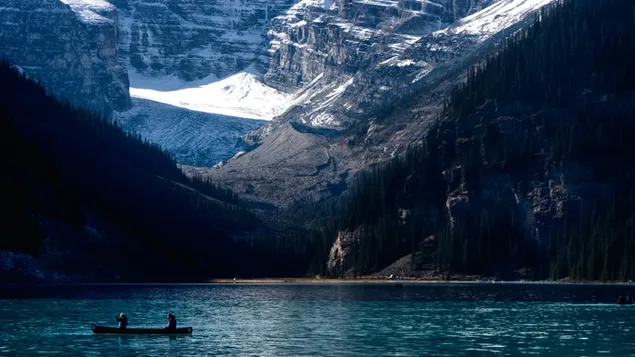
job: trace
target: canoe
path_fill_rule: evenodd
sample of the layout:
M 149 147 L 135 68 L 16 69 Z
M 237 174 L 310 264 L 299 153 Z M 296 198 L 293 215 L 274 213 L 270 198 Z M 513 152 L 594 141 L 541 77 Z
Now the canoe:
M 632 302 L 617 302 L 617 304 L 622 305 L 630 305 L 634 303 Z
M 127 328 L 123 329 L 115 327 L 100 326 L 93 324 L 91 327 L 92 332 L 96 334 L 148 334 L 171 335 L 184 335 L 192 333 L 192 327 L 186 327 L 173 329 L 161 328 Z

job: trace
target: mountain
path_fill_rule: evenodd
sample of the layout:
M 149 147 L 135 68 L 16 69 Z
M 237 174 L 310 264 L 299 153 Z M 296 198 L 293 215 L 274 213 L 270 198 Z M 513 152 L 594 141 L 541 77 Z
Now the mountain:
M 111 0 L 119 15 L 119 34 L 118 47 L 120 56 L 128 68 L 134 105 L 133 109 L 118 116 L 123 128 L 140 134 L 167 149 L 183 164 L 209 167 L 249 148 L 240 138 L 282 112 L 287 98 L 285 94 L 262 84 L 262 73 L 268 67 L 267 45 L 271 19 L 292 7 L 297 0 L 252 1 L 204 0 L 173 1 L 165 0 L 151 2 L 136 0 Z
M 135 132 L 164 147 L 183 164 L 208 167 L 260 145 L 263 153 L 256 157 L 270 157 L 268 134 L 275 132 L 285 138 L 288 122 L 291 128 L 326 129 L 329 135 L 354 128 L 362 131 L 385 112 L 435 82 L 435 78 L 458 66 L 499 30 L 512 26 L 549 0 L 458 0 L 368 1 L 346 0 L 207 1 L 73 0 L 47 0 L 43 2 L 15 1 L 0 9 L 0 15 L 9 31 L 3 32 L 0 51 L 32 77 L 40 80 L 55 93 L 107 116 L 114 110 L 114 116 L 125 130 Z M 316 197 L 329 196 L 328 185 L 342 186 L 342 175 L 350 175 L 369 160 L 346 147 L 330 149 L 339 165 L 332 174 L 325 171 L 305 185 Z M 241 165 L 252 166 L 278 182 L 279 165 L 290 168 L 294 167 L 293 158 L 273 158 L 253 163 L 250 155 L 245 155 L 236 171 L 244 172 L 231 185 L 242 191 L 248 190 L 243 181 L 255 175 L 253 170 L 242 170 Z M 273 202 L 270 190 L 261 193 L 258 188 L 277 184 L 263 182 L 253 191 L 260 196 L 248 198 Z M 322 149 L 316 147 L 312 167 L 327 166 Z M 400 151 L 411 138 L 405 138 L 386 148 L 386 152 Z M 371 162 L 384 160 L 383 153 L 368 153 Z M 442 32 L 466 18 L 466 26 Z M 48 13 L 55 14 L 35 24 L 33 20 Z M 226 179 L 228 168 L 212 174 Z M 281 149 L 295 158 L 294 147 Z M 45 31 L 50 27 L 55 28 L 54 37 Z M 306 138 L 310 143 L 323 138 Z M 247 141 L 240 138 L 249 133 Z M 469 26 L 481 23 L 489 26 Z
M 132 1 L 126 6 L 115 2 L 121 14 L 134 14 L 134 20 L 124 20 L 122 54 L 134 46 L 145 59 L 143 63 L 135 59 L 137 55 L 131 49 L 131 92 L 134 97 L 156 101 L 206 113 L 228 115 L 244 118 L 268 120 L 312 102 L 319 98 L 324 102 L 320 107 L 327 107 L 351 84 L 352 76 L 382 59 L 387 59 L 401 52 L 424 34 L 446 27 L 454 21 L 487 5 L 493 1 L 444 1 L 439 4 L 426 1 L 402 2 L 397 1 L 375 2 L 346 1 L 303 1 L 291 3 L 273 2 L 267 11 L 268 19 L 254 19 L 233 13 L 233 4 L 226 2 L 211 3 L 205 6 L 195 2 L 185 4 L 177 10 L 172 7 L 157 6 L 150 9 Z M 207 136 L 193 131 L 189 139 L 193 147 L 189 153 L 175 146 L 172 138 L 165 135 L 157 125 L 138 125 L 125 116 L 121 119 L 126 128 L 153 138 L 170 149 L 187 164 L 202 166 L 210 161 L 184 159 L 209 149 L 197 144 L 204 142 Z M 220 31 L 218 14 L 227 14 L 227 18 L 240 23 L 244 21 L 255 24 L 246 31 L 237 31 L 234 26 L 224 26 L 219 40 L 212 39 L 209 48 L 189 39 L 191 35 L 191 22 L 196 20 L 196 38 L 213 38 L 208 31 Z M 175 37 L 186 39 L 177 57 L 179 64 L 172 64 L 174 55 L 163 49 L 161 41 Z M 148 45 L 137 45 L 134 39 L 126 39 L 126 33 L 148 32 Z M 159 122 L 166 122 L 189 133 L 187 119 L 161 118 Z M 328 124 L 330 116 L 325 115 L 310 121 Z M 233 152 L 246 151 L 248 147 L 239 143 Z M 221 66 L 232 66 L 235 62 L 239 65 L 228 70 Z M 218 121 L 218 116 L 209 116 L 210 121 Z M 256 9 L 263 5 L 256 2 L 252 5 Z M 276 127 L 284 120 L 276 120 Z M 252 45 L 246 46 L 246 37 Z
M 421 143 L 412 147 L 403 155 L 357 177 L 349 195 L 336 202 L 294 208 L 291 213 L 296 221 L 304 222 L 311 228 L 297 236 L 295 244 L 307 248 L 300 254 L 307 263 L 309 273 L 339 275 L 395 274 L 408 277 L 444 278 L 450 273 L 496 275 L 503 279 L 526 279 L 629 280 L 635 277 L 635 263 L 632 256 L 635 246 L 635 163 L 632 156 L 635 131 L 635 47 L 631 46 L 635 38 L 634 3 L 610 0 L 597 7 L 593 2 L 563 1 L 542 10 L 535 23 L 503 42 L 496 52 L 467 70 L 465 82 L 455 86 Z M 408 104 L 413 110 L 427 103 L 419 99 Z
M 0 217 L 0 281 L 199 281 L 213 276 L 258 275 L 257 271 L 267 271 L 260 267 L 255 270 L 249 258 L 254 240 L 271 236 L 273 232 L 242 207 L 235 194 L 204 180 L 187 178 L 170 155 L 157 146 L 141 139 L 137 134 L 125 134 L 117 125 L 85 110 L 77 109 L 66 101 L 62 102 L 22 72 L 3 60 L 0 65 L 0 163 L 5 169 L 0 177 L 3 213 Z
M 115 7 L 104 0 L 4 0 L 0 6 L 0 54 L 19 66 L 30 76 L 39 80 L 58 95 L 68 98 L 107 116 L 114 110 L 125 110 L 130 107 L 127 70 L 118 55 L 117 46 L 117 15 Z
M 136 132 L 159 143 L 186 164 L 212 165 L 247 147 L 238 139 L 278 113 L 275 105 L 262 111 L 274 94 L 282 101 L 286 96 L 262 84 L 258 73 L 266 68 L 267 33 L 270 19 L 292 6 L 293 0 L 239 2 L 231 1 L 200 1 L 68 0 L 47 0 L 43 1 L 8 1 L 0 5 L 0 21 L 4 30 L 0 33 L 0 54 L 22 68 L 28 76 L 41 81 L 56 94 L 99 113 L 117 119 L 124 129 Z M 179 128 L 180 139 L 162 134 L 166 125 Z M 151 110 L 154 120 L 146 121 L 145 109 Z M 200 92 L 195 89 L 210 84 Z M 191 147 L 183 148 L 183 142 L 189 143 Z M 203 131 L 198 124 L 206 122 Z
M 288 42 L 272 41 L 273 61 L 265 77 L 281 86 L 293 82 L 293 72 L 304 82 L 291 107 L 285 114 L 262 126 L 247 137 L 255 149 L 212 169 L 190 169 L 189 172 L 207 175 L 226 184 L 238 193 L 251 200 L 260 200 L 284 207 L 300 199 L 317 200 L 337 195 L 349 186 L 351 178 L 359 171 L 403 153 L 410 144 L 421 139 L 433 121 L 454 84 L 463 80 L 462 75 L 466 69 L 494 49 L 497 43 L 532 20 L 531 14 L 552 1 L 548 0 L 502 0 L 497 2 L 415 2 L 426 6 L 410 8 L 409 2 L 354 2 L 353 7 L 347 2 L 330 2 L 328 7 L 321 6 L 322 2 L 305 2 L 307 11 L 298 5 L 280 21 L 283 25 L 276 38 L 288 38 Z M 296 27 L 303 29 L 308 35 L 291 35 Z M 412 102 L 420 103 L 417 107 L 410 106 Z
M 227 77 L 243 70 L 255 63 L 260 67 L 266 64 L 267 59 L 263 57 L 266 47 L 266 34 L 270 25 L 268 21 L 294 4 L 295 0 L 260 0 L 244 1 L 210 0 L 188 0 L 184 1 L 162 0 L 149 2 L 142 0 L 108 0 L 117 10 L 119 17 L 119 49 L 131 72 L 153 78 L 164 76 L 174 76 L 188 82 L 199 80 L 212 75 L 218 78 Z

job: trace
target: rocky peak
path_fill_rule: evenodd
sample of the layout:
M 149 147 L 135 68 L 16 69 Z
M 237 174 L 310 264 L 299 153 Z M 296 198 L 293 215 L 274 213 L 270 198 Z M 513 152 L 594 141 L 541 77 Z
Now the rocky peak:
M 328 78 L 355 74 L 381 59 L 390 58 L 399 54 L 422 36 L 446 27 L 454 21 L 491 4 L 494 0 L 474 0 L 466 1 L 446 0 L 434 2 L 426 0 L 416 0 L 402 1 L 394 0 L 372 1 L 346 0 L 303 0 L 284 14 L 273 19 L 273 26 L 269 34 L 272 39 L 269 50 L 272 58 L 269 70 L 265 77 L 267 83 L 276 88 L 289 91 L 308 84 L 324 72 Z
M 531 20 L 530 14 L 553 0 L 512 0 L 486 1 L 437 1 L 437 6 L 424 2 L 371 1 L 323 2 L 305 0 L 286 14 L 274 20 L 283 31 L 273 31 L 271 67 L 265 78 L 270 85 L 290 88 L 294 86 L 303 87 L 296 95 L 295 105 L 280 117 L 266 124 L 251 135 L 249 139 L 258 144 L 253 151 L 217 169 L 209 170 L 210 175 L 227 182 L 240 193 L 242 183 L 249 178 L 256 189 L 245 193 L 252 200 L 262 199 L 284 206 L 290 203 L 289 197 L 306 197 L 308 192 L 321 198 L 342 192 L 348 179 L 360 170 L 398 155 L 412 143 L 421 140 L 430 124 L 437 119 L 444 99 L 457 82 L 464 80 L 461 73 L 492 50 L 499 41 Z M 280 167 L 291 170 L 297 167 L 296 157 L 307 157 L 315 167 L 323 167 L 317 155 L 309 155 L 327 150 L 329 154 L 329 169 L 318 170 L 309 180 L 299 175 L 280 177 Z M 321 129 L 304 131 L 306 135 L 318 137 L 309 148 L 298 149 L 290 144 L 276 140 L 278 132 L 299 127 Z M 266 162 L 252 160 L 270 152 L 285 152 L 284 157 L 276 157 Z M 417 27 L 421 32 L 415 36 L 412 27 L 402 24 L 413 23 L 413 18 L 428 19 Z M 373 14 L 375 28 L 357 26 L 369 23 L 369 14 Z M 460 20 L 449 24 L 458 14 L 470 14 Z
M 4 0 L 0 8 L 0 21 L 2 28 L 0 32 L 0 54 L 19 66 L 30 76 L 38 79 L 54 92 L 75 102 L 89 107 L 107 116 L 114 110 L 123 110 L 129 107 L 128 80 L 126 69 L 119 61 L 117 50 L 117 11 L 111 4 L 103 0 Z
M 201 79 L 211 75 L 221 78 L 243 70 L 255 62 L 259 68 L 266 68 L 268 61 L 266 57 L 266 35 L 271 19 L 293 5 L 296 0 L 155 0 L 150 2 L 142 0 L 110 0 L 119 10 L 120 49 L 122 56 L 133 71 L 146 76 L 173 75 L 187 81 Z

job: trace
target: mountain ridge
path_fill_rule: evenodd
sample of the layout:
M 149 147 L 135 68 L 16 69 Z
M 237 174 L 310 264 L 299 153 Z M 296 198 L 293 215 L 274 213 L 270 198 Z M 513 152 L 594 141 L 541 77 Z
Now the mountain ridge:
M 100 282 L 131 281 L 200 281 L 211 277 L 247 273 L 253 266 L 236 262 L 235 258 L 250 254 L 251 241 L 272 235 L 273 231 L 245 209 L 234 194 L 206 180 L 186 177 L 170 155 L 156 145 L 143 140 L 138 134 L 124 133 L 116 124 L 85 110 L 75 108 L 67 101 L 61 102 L 42 86 L 2 59 L 0 63 L 0 129 L 2 152 L 0 161 L 6 169 L 0 177 L 3 210 L 10 213 L 1 216 L 0 233 L 0 281 L 85 281 Z
M 632 17 L 633 4 L 616 0 L 597 7 L 590 2 L 562 1 L 541 11 L 534 24 L 503 42 L 496 52 L 477 65 L 468 69 L 465 81 L 456 86 L 422 142 L 412 147 L 403 155 L 359 176 L 349 194 L 338 201 L 294 207 L 288 213 L 309 228 L 294 243 L 308 248 L 299 255 L 306 261 L 308 274 L 343 276 L 376 275 L 396 261 L 404 274 L 399 278 L 448 279 L 448 274 L 478 274 L 507 280 L 534 279 L 605 281 L 628 281 L 635 275 L 635 266 L 631 258 L 635 241 L 635 194 L 634 190 L 635 164 L 631 155 L 635 122 L 634 54 L 632 45 L 635 24 Z
M 273 132 L 290 130 L 288 122 L 297 122 L 311 126 L 302 113 L 311 113 L 321 102 L 305 106 L 298 104 L 283 117 L 267 123 L 248 136 L 248 142 L 256 148 L 216 168 L 191 170 L 189 172 L 203 173 L 215 179 L 226 183 L 238 193 L 251 200 L 261 200 L 285 207 L 293 203 L 294 197 L 320 200 L 341 192 L 342 177 L 346 186 L 358 171 L 388 159 L 402 152 L 411 144 L 421 139 L 430 124 L 436 120 L 445 98 L 455 83 L 463 80 L 464 71 L 470 64 L 477 63 L 502 40 L 511 33 L 523 27 L 532 19 L 530 15 L 551 1 L 505 0 L 497 4 L 511 5 L 528 4 L 532 10 L 506 16 L 498 16 L 506 24 L 500 32 L 467 36 L 448 34 L 442 30 L 423 37 L 390 63 L 383 61 L 365 71 L 358 73 L 348 87 L 339 93 L 335 101 L 322 109 L 328 114 L 337 113 L 348 118 L 349 122 L 345 128 L 338 128 L 339 134 L 314 147 L 315 152 L 321 152 L 325 144 L 333 156 L 329 170 L 322 170 L 320 176 L 307 180 L 303 177 L 294 177 L 293 170 L 308 163 L 295 161 L 296 155 L 304 155 L 304 148 L 297 149 L 292 145 L 276 148 L 279 142 L 267 139 Z M 399 107 L 410 99 L 424 97 L 421 105 L 404 114 Z M 377 96 L 372 92 L 382 90 L 382 81 L 395 87 Z M 324 164 L 318 155 L 314 160 L 309 153 L 308 158 L 316 167 Z M 279 160 L 269 152 L 283 151 L 288 154 Z M 418 61 L 429 65 L 420 79 L 422 65 L 414 65 Z M 430 50 L 442 43 L 453 44 L 440 50 Z M 399 66 L 407 60 L 408 66 Z M 356 113 L 352 108 L 360 108 Z M 475 21 L 482 22 L 478 16 Z M 488 13 L 487 8 L 481 12 Z M 334 100 L 327 97 L 326 101 Z

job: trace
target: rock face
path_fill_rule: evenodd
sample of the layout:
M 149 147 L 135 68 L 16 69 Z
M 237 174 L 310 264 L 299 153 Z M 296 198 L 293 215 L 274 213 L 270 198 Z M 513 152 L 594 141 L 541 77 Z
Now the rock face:
M 463 68 L 461 62 L 470 59 L 474 52 L 486 48 L 489 40 L 499 34 L 503 36 L 518 27 L 528 15 L 552 0 L 485 0 L 457 1 L 447 0 L 434 2 L 422 1 L 400 2 L 396 1 L 362 2 L 341 0 L 333 2 L 318 2 L 304 1 L 292 8 L 286 16 L 274 19 L 273 40 L 270 47 L 272 55 L 271 65 L 265 77 L 267 84 L 281 89 L 292 90 L 299 87 L 303 88 L 296 105 L 279 120 L 262 129 L 256 136 L 265 136 L 281 122 L 297 121 L 307 125 L 342 130 L 360 121 L 380 117 L 413 94 L 430 85 L 454 67 Z
M 271 19 L 294 4 L 295 0 L 158 0 L 151 1 L 138 0 L 110 0 L 116 6 L 120 17 L 119 25 L 120 37 L 119 48 L 123 57 L 132 70 L 147 76 L 175 75 L 182 79 L 189 81 L 203 78 L 212 74 L 219 78 L 224 77 L 246 68 L 254 62 L 261 68 L 265 68 L 268 60 L 264 55 L 266 51 L 266 34 L 269 28 Z
M 432 235 L 410 251 L 414 256 L 393 255 L 395 262 L 374 276 L 385 278 L 389 275 L 434 278 L 444 259 L 434 261 L 433 254 L 442 254 L 443 245 L 451 241 L 465 262 L 478 261 L 478 268 L 457 271 L 477 271 L 481 274 L 495 274 L 504 280 L 527 279 L 530 275 L 524 261 L 505 258 L 495 262 L 484 259 L 505 256 L 506 243 L 499 242 L 480 245 L 491 236 L 512 237 L 523 247 L 519 251 L 530 256 L 536 252 L 566 252 L 565 247 L 553 248 L 559 238 L 570 234 L 576 244 L 590 244 L 585 239 L 601 236 L 584 228 L 589 220 L 593 222 L 593 231 L 603 229 L 602 216 L 609 215 L 612 227 L 620 227 L 624 216 L 632 217 L 632 191 L 635 169 L 629 150 L 622 145 L 589 143 L 573 144 L 565 156 L 554 154 L 554 133 L 569 133 L 572 128 L 580 127 L 582 122 L 596 122 L 603 115 L 617 121 L 631 117 L 635 107 L 635 97 L 632 91 L 609 95 L 605 92 L 581 89 L 582 95 L 575 94 L 573 104 L 557 107 L 537 105 L 531 100 L 490 100 L 459 122 L 448 120 L 425 136 L 426 147 L 430 148 L 438 169 L 410 170 L 393 184 L 400 191 L 386 195 L 396 203 L 390 219 L 399 223 L 390 226 L 398 232 L 397 237 L 406 237 L 413 231 L 429 234 L 440 233 L 444 243 L 435 243 L 436 236 Z M 346 232 L 339 232 L 331 249 L 327 266 L 330 275 L 349 276 L 355 263 L 354 244 L 362 251 L 375 241 L 371 233 L 381 219 L 368 223 L 362 223 Z M 615 126 L 606 143 L 626 142 L 617 132 L 631 133 L 631 129 Z M 517 142 L 528 154 L 515 156 L 501 147 Z M 364 266 L 358 258 L 357 269 Z M 487 233 L 478 232 L 487 226 Z M 443 230 L 430 228 L 439 225 Z M 579 131 L 595 132 L 586 128 Z
M 330 77 L 353 76 L 358 72 L 380 61 L 396 56 L 422 36 L 446 27 L 455 21 L 492 3 L 493 0 L 460 1 L 446 0 L 433 2 L 425 0 L 398 1 L 394 0 L 372 2 L 349 0 L 304 0 L 293 7 L 283 16 L 274 18 L 270 34 L 273 38 L 269 50 L 272 55 L 271 65 L 265 78 L 268 84 L 280 89 L 290 90 L 307 84 L 323 74 L 325 80 Z
M 353 258 L 351 254 L 354 250 L 354 245 L 358 242 L 361 236 L 359 232 L 339 232 L 336 240 L 331 248 L 327 265 L 327 269 L 330 276 L 338 276 L 340 277 L 350 275 L 349 269 L 352 264 Z
M 105 114 L 130 108 L 128 70 L 133 89 L 160 92 L 165 95 L 182 88 L 165 89 L 168 80 L 187 84 L 197 80 L 214 81 L 250 67 L 265 74 L 262 80 L 269 86 L 293 96 L 276 114 L 285 113 L 250 134 L 248 142 L 262 152 L 244 155 L 234 167 L 230 164 L 213 174 L 241 191 L 247 184 L 262 188 L 253 190 L 255 196 L 274 196 L 278 192 L 288 192 L 287 200 L 299 195 L 295 190 L 280 189 L 283 181 L 318 198 L 341 190 L 342 182 L 358 169 L 391 156 L 421 136 L 445 92 L 439 89 L 425 113 L 413 113 L 407 122 L 384 122 L 391 112 L 413 96 L 438 87 L 452 71 L 464 69 L 498 32 L 512 28 L 532 11 L 552 0 L 392 0 L 372 1 L 350 0 L 153 0 L 5 0 L 0 8 L 0 52 L 57 93 Z M 206 149 L 204 145 L 227 145 L 255 125 L 230 125 L 232 134 L 220 133 L 229 125 L 208 126 L 205 133 L 188 126 L 188 116 L 169 111 L 152 114 L 161 116 L 156 123 L 144 119 L 142 126 L 135 126 L 138 113 L 124 114 L 128 128 L 166 147 L 186 164 L 207 165 L 220 157 L 206 153 L 226 152 L 224 148 Z M 182 128 L 177 145 L 162 122 Z M 302 145 L 292 145 L 279 139 L 288 135 L 308 138 Z M 293 173 L 302 171 L 306 167 L 316 168 L 309 178 Z M 222 140 L 215 140 L 209 131 L 217 131 Z M 189 151 L 182 142 L 196 143 Z M 292 172 L 283 179 L 279 176 L 284 170 Z M 178 106 L 181 100 L 171 100 L 169 104 Z M 233 156 L 233 148 L 221 157 Z M 237 91 L 249 96 L 252 90 Z M 286 159 L 278 158 L 275 153 L 283 153 Z M 231 144 L 236 151 L 244 146 Z
M 268 94 L 276 91 L 261 84 L 259 72 L 265 72 L 269 61 L 267 54 L 267 35 L 272 18 L 290 8 L 298 0 L 109 0 L 117 9 L 119 15 L 118 28 L 120 56 L 127 66 L 130 74 L 131 92 L 136 104 L 133 109 L 118 116 L 124 127 L 164 147 L 183 164 L 209 167 L 243 150 L 244 144 L 240 138 L 248 132 L 262 125 L 261 119 L 269 119 L 266 108 L 274 109 L 278 103 Z M 162 103 L 149 103 L 147 99 Z M 236 77 L 246 78 L 240 82 Z
M 30 76 L 38 79 L 53 92 L 69 99 L 75 103 L 84 105 L 107 116 L 114 110 L 126 110 L 130 105 L 130 98 L 128 92 L 128 78 L 126 69 L 119 60 L 117 49 L 117 10 L 105 0 L 40 0 L 36 1 L 14 0 L 4 0 L 0 6 L 0 54 L 19 66 Z
M 468 67 L 490 51 L 503 38 L 531 20 L 531 14 L 552 0 L 501 0 L 492 4 L 488 1 L 452 1 L 432 3 L 426 2 L 319 2 L 303 1 L 292 9 L 286 17 L 277 19 L 281 31 L 273 32 L 271 68 L 265 77 L 269 84 L 281 88 L 303 86 L 296 96 L 295 105 L 280 117 L 266 124 L 246 138 L 257 148 L 217 169 L 208 170 L 209 175 L 227 184 L 250 199 L 261 200 L 284 206 L 296 200 L 325 198 L 344 191 L 349 178 L 362 169 L 395 156 L 422 138 L 430 124 L 436 120 L 444 99 Z M 294 145 L 292 140 L 280 140 L 280 135 L 287 137 L 306 136 L 303 146 Z M 309 178 L 304 174 L 293 174 L 309 166 L 316 168 Z M 456 18 L 483 9 L 446 26 Z M 279 157 L 270 153 L 285 153 Z

